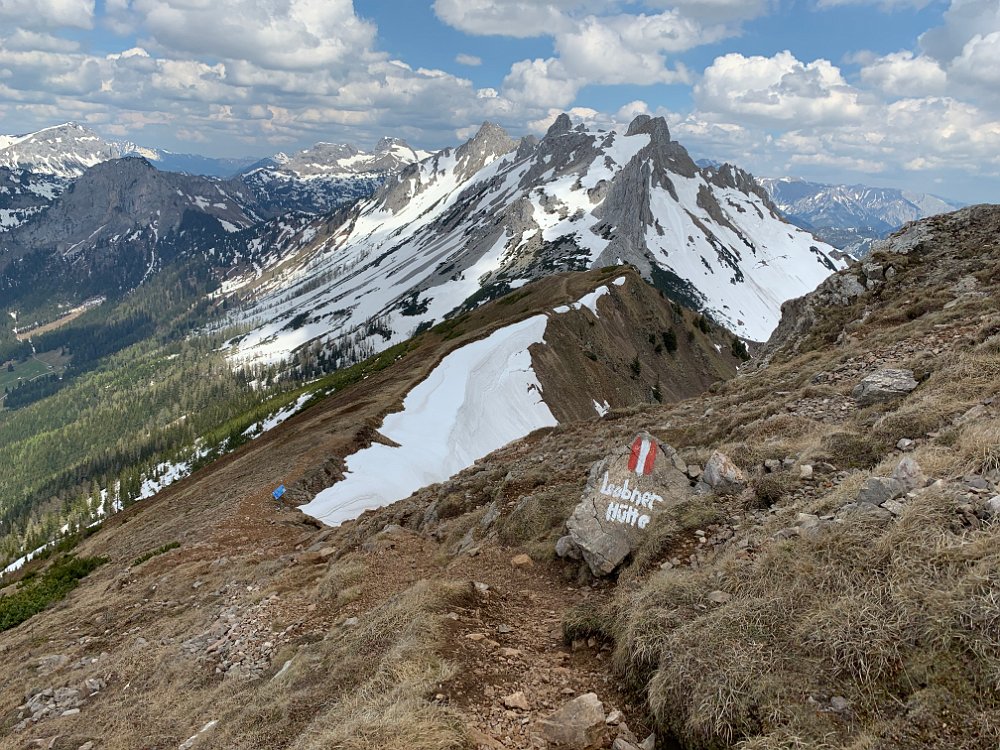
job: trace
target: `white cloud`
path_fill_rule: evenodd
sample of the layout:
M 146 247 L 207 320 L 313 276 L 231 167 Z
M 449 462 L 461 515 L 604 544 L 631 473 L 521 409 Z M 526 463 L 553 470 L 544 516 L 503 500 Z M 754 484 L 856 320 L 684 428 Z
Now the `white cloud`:
M 475 35 L 499 35 L 520 38 L 547 36 L 566 27 L 569 23 L 568 14 L 592 9 L 598 10 L 609 5 L 603 2 L 580 0 L 551 0 L 540 2 L 533 0 L 434 0 L 433 9 L 440 20 L 458 30 Z
M 571 30 L 557 34 L 555 44 L 561 63 L 570 74 L 596 84 L 620 84 L 624 83 L 644 85 L 659 83 L 686 82 L 689 77 L 684 69 L 670 70 L 667 66 L 665 54 L 687 50 L 705 43 L 716 41 L 727 33 L 719 27 L 704 29 L 696 22 L 671 11 L 651 16 L 642 14 L 637 16 L 620 15 L 602 18 L 588 16 Z
M 949 70 L 949 75 L 959 82 L 977 86 L 983 86 L 994 97 L 1000 98 L 1000 59 L 1000 31 L 995 31 L 985 35 L 977 34 L 967 41 L 960 55 L 952 61 Z
M 690 18 L 712 23 L 746 20 L 758 17 L 765 14 L 776 4 L 774 0 L 651 0 L 648 4 L 652 6 L 677 10 L 685 16 Z
M 579 90 L 587 82 L 583 79 L 571 76 L 560 60 L 554 58 L 544 59 L 526 60 L 514 63 L 509 73 L 505 78 L 502 85 L 502 94 L 514 102 L 533 107 L 566 107 L 574 100 Z
M 921 51 L 945 64 L 963 53 L 969 41 L 978 35 L 985 36 L 1000 30 L 1000 4 L 995 0 L 953 0 L 943 15 L 943 24 L 928 31 L 921 35 L 919 41 Z
M 924 96 L 944 93 L 947 88 L 947 76 L 944 70 L 936 60 L 925 56 L 915 57 L 911 51 L 902 51 L 877 58 L 866 64 L 860 71 L 861 80 L 866 84 L 880 91 L 888 97 Z
M 0 27 L 48 30 L 65 27 L 88 29 L 93 26 L 95 7 L 95 0 L 0 0 Z
M 833 124 L 856 121 L 864 117 L 869 109 L 862 101 L 861 92 L 846 83 L 839 69 L 828 61 L 821 59 L 808 63 L 802 63 L 785 50 L 771 57 L 753 56 L 748 58 L 736 52 L 719 57 L 705 70 L 702 79 L 694 88 L 695 100 L 699 108 L 705 112 L 752 119 L 764 125 L 781 126 L 818 123 Z
M 116 5 L 114 13 L 119 22 L 149 34 L 158 45 L 176 52 L 251 62 L 265 68 L 281 70 L 306 70 L 353 64 L 358 57 L 368 54 L 374 42 L 377 27 L 355 15 L 352 0 L 229 0 L 223 3 L 195 2 L 188 0 L 131 0 Z
M 828 8 L 855 5 L 874 5 L 885 11 L 890 12 L 902 9 L 920 9 L 925 7 L 930 4 L 933 0 L 818 0 L 817 7 L 822 8 Z
M 458 64 L 475 67 L 482 65 L 482 59 L 479 57 L 471 54 L 459 53 L 455 59 Z

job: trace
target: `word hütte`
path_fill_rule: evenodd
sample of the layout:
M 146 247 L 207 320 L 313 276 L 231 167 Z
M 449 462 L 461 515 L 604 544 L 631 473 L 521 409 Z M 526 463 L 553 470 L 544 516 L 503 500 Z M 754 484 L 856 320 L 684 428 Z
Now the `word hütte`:
M 609 473 L 605 472 L 600 490 L 601 494 L 623 502 L 609 502 L 604 519 L 608 521 L 645 529 L 651 520 L 650 516 L 641 509 L 652 510 L 654 503 L 662 502 L 663 498 L 655 493 L 642 490 L 635 486 L 630 487 L 628 478 L 624 479 L 622 485 L 617 485 L 609 481 Z M 629 470 L 641 476 L 652 472 L 657 452 L 656 443 L 638 436 L 633 444 L 628 465 Z

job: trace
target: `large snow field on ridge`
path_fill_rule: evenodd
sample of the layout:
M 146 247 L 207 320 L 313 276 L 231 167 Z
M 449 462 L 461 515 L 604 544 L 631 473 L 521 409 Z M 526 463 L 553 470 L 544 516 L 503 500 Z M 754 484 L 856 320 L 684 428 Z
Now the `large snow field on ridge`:
M 386 416 L 379 432 L 400 446 L 394 447 L 376 443 L 346 458 L 346 478 L 321 492 L 300 510 L 334 527 L 369 510 L 391 504 L 430 484 L 443 481 L 493 451 L 541 427 L 558 424 L 542 397 L 540 384 L 532 368 L 529 345 L 543 343 L 548 316 L 538 315 L 498 330 L 486 338 L 468 344 L 446 355 L 430 374 L 406 395 L 402 410 Z

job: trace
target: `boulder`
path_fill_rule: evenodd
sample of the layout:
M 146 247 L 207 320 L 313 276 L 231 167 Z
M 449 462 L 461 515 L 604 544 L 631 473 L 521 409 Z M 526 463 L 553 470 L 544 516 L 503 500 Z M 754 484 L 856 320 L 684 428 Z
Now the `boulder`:
M 587 693 L 576 698 L 565 704 L 549 717 L 539 720 L 537 727 L 538 732 L 547 742 L 567 750 L 589 750 L 600 747 L 603 743 L 606 730 L 604 706 L 595 693 Z
M 718 494 L 738 494 L 746 488 L 746 478 L 742 471 L 723 453 L 716 450 L 709 459 L 704 468 L 701 480 L 710 487 Z
M 679 500 L 692 495 L 688 477 L 678 469 L 673 459 L 676 452 L 669 446 L 660 443 L 643 431 L 628 445 L 622 447 L 593 465 L 581 499 L 566 523 L 572 546 L 568 541 L 557 545 L 567 557 L 574 544 L 595 576 L 609 575 L 634 551 L 657 517 Z
M 875 506 L 880 506 L 887 501 L 894 499 L 906 492 L 906 487 L 899 481 L 893 478 L 875 477 L 870 477 L 863 484 L 857 499 L 857 503 Z
M 881 369 L 865 377 L 852 391 L 852 395 L 859 406 L 866 406 L 878 403 L 888 402 L 905 396 L 916 388 L 918 384 L 913 375 L 913 371 L 901 369 Z

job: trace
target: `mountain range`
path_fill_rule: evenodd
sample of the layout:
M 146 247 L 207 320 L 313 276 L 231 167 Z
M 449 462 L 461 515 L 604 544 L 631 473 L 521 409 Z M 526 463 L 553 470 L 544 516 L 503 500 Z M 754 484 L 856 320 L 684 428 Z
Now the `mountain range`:
M 775 178 L 758 178 L 758 182 L 766 191 L 779 210 L 791 221 L 812 231 L 817 237 L 853 255 L 861 256 L 870 251 L 872 241 L 879 239 L 909 222 L 958 209 L 964 204 L 929 194 L 891 188 L 817 183 L 789 177 Z
M 832 248 L 784 221 L 750 175 L 729 164 L 717 170 L 697 168 L 661 118 L 637 117 L 627 128 L 600 130 L 574 124 L 563 114 L 542 138 L 513 139 L 498 126 L 486 123 L 472 139 L 458 148 L 444 150 L 396 173 L 374 196 L 315 229 L 312 242 L 275 256 L 264 277 L 259 272 L 228 280 L 226 290 L 246 301 L 229 322 L 254 329 L 234 343 L 233 357 L 241 361 L 274 363 L 306 345 L 324 347 L 336 361 L 348 351 L 352 360 L 407 338 L 412 332 L 555 272 L 628 264 L 674 299 L 706 313 L 747 339 L 764 340 L 777 322 L 781 301 L 806 292 L 840 266 L 831 256 Z

